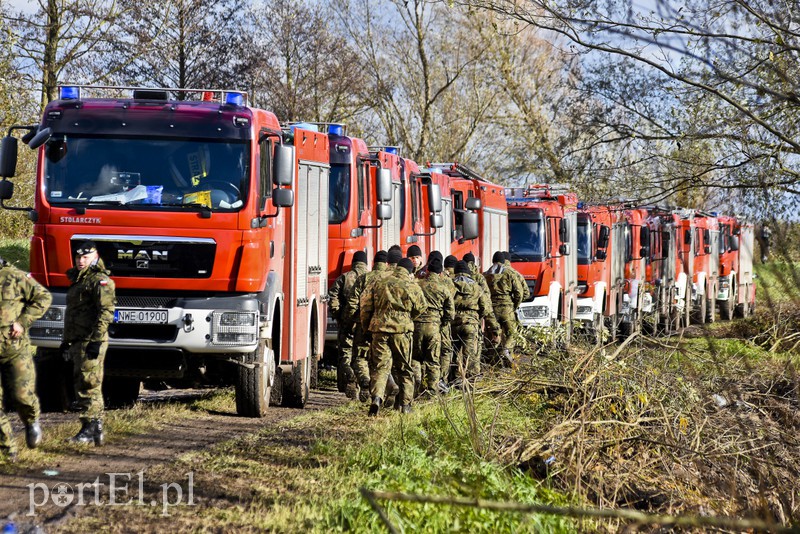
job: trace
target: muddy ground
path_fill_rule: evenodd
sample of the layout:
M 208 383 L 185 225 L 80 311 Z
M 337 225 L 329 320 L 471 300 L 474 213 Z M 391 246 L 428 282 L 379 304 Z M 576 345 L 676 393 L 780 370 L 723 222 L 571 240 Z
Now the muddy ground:
M 119 488 L 127 485 L 129 489 L 116 491 L 117 502 L 136 501 L 140 480 L 147 486 L 147 470 L 157 465 L 171 462 L 184 453 L 205 449 L 216 444 L 244 434 L 254 433 L 267 426 L 295 418 L 310 410 L 323 410 L 346 402 L 344 395 L 331 389 L 313 390 L 305 410 L 279 407 L 271 408 L 264 419 L 238 417 L 233 413 L 208 412 L 188 414 L 155 430 L 115 440 L 103 448 L 88 447 L 84 450 L 61 452 L 56 460 L 31 467 L 17 465 L 0 469 L 0 526 L 12 520 L 20 532 L 36 532 L 38 526 L 45 531 L 61 526 L 69 519 L 80 515 L 82 510 L 86 510 L 97 494 L 107 504 L 109 500 L 109 473 L 122 473 L 115 478 L 115 486 Z M 183 402 L 207 394 L 208 390 L 171 390 L 163 392 L 144 391 L 139 402 Z M 74 422 L 75 432 L 79 427 L 75 413 L 46 413 L 41 416 L 47 445 L 47 430 L 54 425 Z M 93 484 L 98 479 L 103 486 L 84 486 L 84 503 L 79 502 L 78 484 Z M 23 430 L 16 415 L 11 414 L 15 435 L 20 436 Z M 188 493 L 187 481 L 174 481 Z M 59 489 L 64 493 L 64 498 L 57 498 Z M 176 500 L 175 488 L 169 499 Z M 152 507 L 163 503 L 151 502 Z

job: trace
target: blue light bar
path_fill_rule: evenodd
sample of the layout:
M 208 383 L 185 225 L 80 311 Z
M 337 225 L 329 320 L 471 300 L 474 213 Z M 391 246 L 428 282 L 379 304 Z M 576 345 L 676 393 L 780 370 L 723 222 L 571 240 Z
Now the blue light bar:
M 76 100 L 80 99 L 80 88 L 75 86 L 62 86 L 60 89 L 60 99 L 65 100 L 70 100 L 74 99 Z
M 396 147 L 385 147 L 384 150 L 386 153 L 396 155 L 398 154 L 398 148 Z
M 318 132 L 320 128 L 316 124 L 301 122 L 290 125 L 290 129 L 293 133 L 297 129 L 301 129 L 309 131 Z
M 328 127 L 328 133 L 333 135 L 342 136 L 344 135 L 344 126 L 340 124 L 330 124 Z
M 229 105 L 238 106 L 244 106 L 244 96 L 242 93 L 234 92 L 230 92 L 225 94 L 225 104 Z

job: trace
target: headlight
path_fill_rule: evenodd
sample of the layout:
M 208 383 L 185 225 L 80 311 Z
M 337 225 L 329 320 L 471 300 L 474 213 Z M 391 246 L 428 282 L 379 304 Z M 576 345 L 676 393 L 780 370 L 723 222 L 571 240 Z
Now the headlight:
M 577 311 L 577 313 L 581 315 L 586 314 L 591 314 L 593 310 L 593 306 L 578 306 Z
M 63 321 L 64 317 L 64 308 L 58 307 L 50 307 L 43 315 L 40 319 L 42 321 Z
M 226 345 L 250 345 L 255 343 L 257 339 L 258 329 L 258 316 L 257 312 L 212 312 L 212 343 Z
M 547 318 L 549 315 L 549 310 L 547 306 L 529 306 L 520 308 L 520 312 L 523 318 L 528 319 L 536 319 Z

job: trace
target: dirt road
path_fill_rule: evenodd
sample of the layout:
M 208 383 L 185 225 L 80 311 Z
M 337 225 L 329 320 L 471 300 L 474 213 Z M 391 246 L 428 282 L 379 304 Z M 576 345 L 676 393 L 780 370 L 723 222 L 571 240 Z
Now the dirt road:
M 173 461 L 183 453 L 202 449 L 244 434 L 254 433 L 267 426 L 294 418 L 309 410 L 322 410 L 345 402 L 344 396 L 334 390 L 314 390 L 305 410 L 272 407 L 264 419 L 241 418 L 234 414 L 211 411 L 190 412 L 176 420 L 166 421 L 151 431 L 113 440 L 106 447 L 71 448 L 61 449 L 54 436 L 47 436 L 48 429 L 70 423 L 78 430 L 75 414 L 43 414 L 42 422 L 45 433 L 42 458 L 31 464 L 0 467 L 0 525 L 13 520 L 20 532 L 36 531 L 37 525 L 47 530 L 77 515 L 99 495 L 100 501 L 107 504 L 113 498 L 117 503 L 136 499 L 140 482 L 146 483 L 148 468 Z M 209 390 L 173 390 L 166 392 L 144 392 L 141 402 L 183 402 L 207 394 Z M 23 429 L 13 414 L 15 435 L 20 436 Z M 48 454 L 48 450 L 56 450 L 56 454 Z M 116 489 L 111 496 L 112 484 Z M 99 485 L 89 486 L 99 480 Z

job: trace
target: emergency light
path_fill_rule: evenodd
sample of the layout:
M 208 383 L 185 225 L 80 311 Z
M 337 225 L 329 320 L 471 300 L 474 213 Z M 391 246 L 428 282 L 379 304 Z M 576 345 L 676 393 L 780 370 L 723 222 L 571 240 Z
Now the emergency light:
M 328 127 L 328 133 L 333 135 L 342 136 L 344 135 L 344 129 L 343 125 L 339 124 L 330 124 Z
M 386 153 L 396 155 L 398 154 L 398 147 L 385 147 L 384 150 Z
M 62 86 L 60 89 L 60 99 L 65 100 L 80 99 L 80 88 L 75 86 Z
M 244 102 L 244 94 L 237 92 L 230 92 L 225 94 L 225 104 L 236 106 L 242 106 Z

